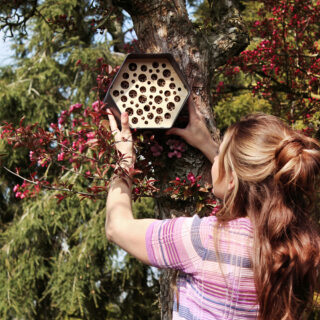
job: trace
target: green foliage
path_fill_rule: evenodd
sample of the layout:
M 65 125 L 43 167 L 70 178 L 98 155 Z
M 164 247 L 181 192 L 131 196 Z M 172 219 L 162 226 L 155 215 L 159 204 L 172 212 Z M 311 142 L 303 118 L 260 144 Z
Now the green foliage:
M 0 288 L 0 319 L 159 319 L 157 299 L 158 287 L 155 270 L 143 265 L 131 257 L 123 254 L 121 250 L 106 240 L 104 228 L 105 218 L 105 199 L 94 201 L 72 197 L 57 204 L 56 192 L 48 191 L 42 192 L 35 198 L 25 201 L 15 199 L 12 190 L 13 186 L 21 182 L 2 168 L 0 182 L 0 249 Z M 23 116 L 26 124 L 38 122 L 40 126 L 47 129 L 51 122 L 56 122 L 61 111 L 78 102 L 89 105 L 103 93 L 93 90 L 97 85 L 96 78 L 98 74 L 97 59 L 102 58 L 105 63 L 113 67 L 120 64 L 124 55 L 110 52 L 107 38 L 103 39 L 99 42 L 95 41 L 95 31 L 89 22 L 95 17 L 91 1 L 81 0 L 69 0 L 61 2 L 45 0 L 37 7 L 38 13 L 28 20 L 27 33 L 15 36 L 14 49 L 17 57 L 14 65 L 0 68 L 0 122 L 7 121 L 17 125 Z M 1 165 L 10 168 L 20 167 L 22 176 L 31 170 L 26 165 L 29 154 L 15 151 L 11 146 L 6 146 L 0 140 L 0 147 Z M 145 199 L 135 206 L 135 211 L 138 216 L 150 217 L 154 216 L 152 199 Z M 47 174 L 55 177 L 55 171 L 51 167 Z M 77 183 L 82 183 L 81 178 L 77 176 Z

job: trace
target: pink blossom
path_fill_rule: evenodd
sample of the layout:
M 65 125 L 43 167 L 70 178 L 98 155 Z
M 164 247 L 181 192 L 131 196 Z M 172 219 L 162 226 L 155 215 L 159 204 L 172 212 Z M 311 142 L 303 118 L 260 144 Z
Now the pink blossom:
M 21 192 L 18 192 L 15 194 L 16 198 L 20 198 L 22 194 Z
M 86 134 L 86 135 L 88 139 L 89 140 L 95 138 L 95 132 L 89 132 L 87 133 Z
M 196 181 L 196 179 L 193 173 L 191 172 L 187 175 L 187 179 L 192 183 L 195 183 Z
M 63 161 L 65 156 L 65 154 L 66 153 L 63 152 L 59 153 L 57 157 L 58 161 Z
M 96 101 L 92 103 L 92 108 L 95 109 L 93 110 L 97 112 L 101 110 L 100 109 L 102 105 L 101 101 L 99 100 Z
M 161 146 L 157 143 L 155 143 L 155 144 L 151 146 L 150 150 L 151 150 L 153 156 L 156 157 L 160 156 L 163 150 L 163 147 Z
M 13 191 L 14 192 L 16 193 L 19 189 L 20 185 L 18 184 L 14 186 Z
M 74 111 L 78 110 L 82 108 L 82 104 L 78 103 L 75 104 L 70 106 L 69 111 L 70 113 Z

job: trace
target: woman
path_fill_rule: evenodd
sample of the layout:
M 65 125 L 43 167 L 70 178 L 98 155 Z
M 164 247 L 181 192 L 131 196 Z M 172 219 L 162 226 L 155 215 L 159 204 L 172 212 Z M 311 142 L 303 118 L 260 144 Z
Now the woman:
M 197 216 L 163 220 L 143 219 L 139 220 L 133 219 L 131 204 L 131 180 L 116 176 L 111 185 L 107 202 L 106 234 L 109 239 L 143 262 L 162 268 L 173 268 L 181 271 L 177 284 L 179 302 L 175 301 L 173 319 L 242 319 L 285 320 L 302 319 L 307 308 L 311 306 L 318 278 L 320 254 L 320 241 L 318 229 L 311 219 L 315 211 L 314 205 L 320 170 L 320 145 L 316 140 L 295 132 L 274 116 L 259 114 L 248 116 L 228 129 L 217 154 L 217 146 L 213 141 L 204 123 L 189 102 L 190 124 L 184 129 L 173 128 L 167 133 L 181 136 L 191 145 L 198 148 L 213 162 L 212 171 L 213 193 L 224 202 L 217 216 L 201 218 Z M 121 115 L 122 131 L 118 130 L 114 117 L 110 114 L 110 125 L 115 134 L 118 150 L 126 156 L 123 166 L 128 170 L 135 164 L 127 113 Z

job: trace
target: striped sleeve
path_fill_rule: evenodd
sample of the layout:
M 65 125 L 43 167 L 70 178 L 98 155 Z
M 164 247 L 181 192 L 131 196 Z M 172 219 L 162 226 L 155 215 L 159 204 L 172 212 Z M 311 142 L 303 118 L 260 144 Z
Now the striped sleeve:
M 197 250 L 194 239 L 199 236 L 199 229 L 194 230 L 194 220 L 200 220 L 197 215 L 193 217 L 182 217 L 164 220 L 158 220 L 152 223 L 149 227 L 146 234 L 146 244 L 149 260 L 152 265 L 161 268 L 170 268 L 179 270 L 191 274 L 197 271 L 197 266 L 201 259 L 199 250 Z

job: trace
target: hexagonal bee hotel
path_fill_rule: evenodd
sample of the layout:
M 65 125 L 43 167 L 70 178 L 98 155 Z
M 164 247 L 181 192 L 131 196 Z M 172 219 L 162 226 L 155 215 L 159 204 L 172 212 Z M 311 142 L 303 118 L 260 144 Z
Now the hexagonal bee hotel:
M 142 129 L 146 128 L 150 129 L 171 128 L 188 97 L 190 93 L 189 87 L 185 79 L 176 62 L 171 54 L 129 54 L 126 58 L 114 79 L 107 93 L 105 100 L 112 107 L 117 119 L 120 113 L 125 112 L 129 113 L 129 123 L 131 128 L 137 128 Z

